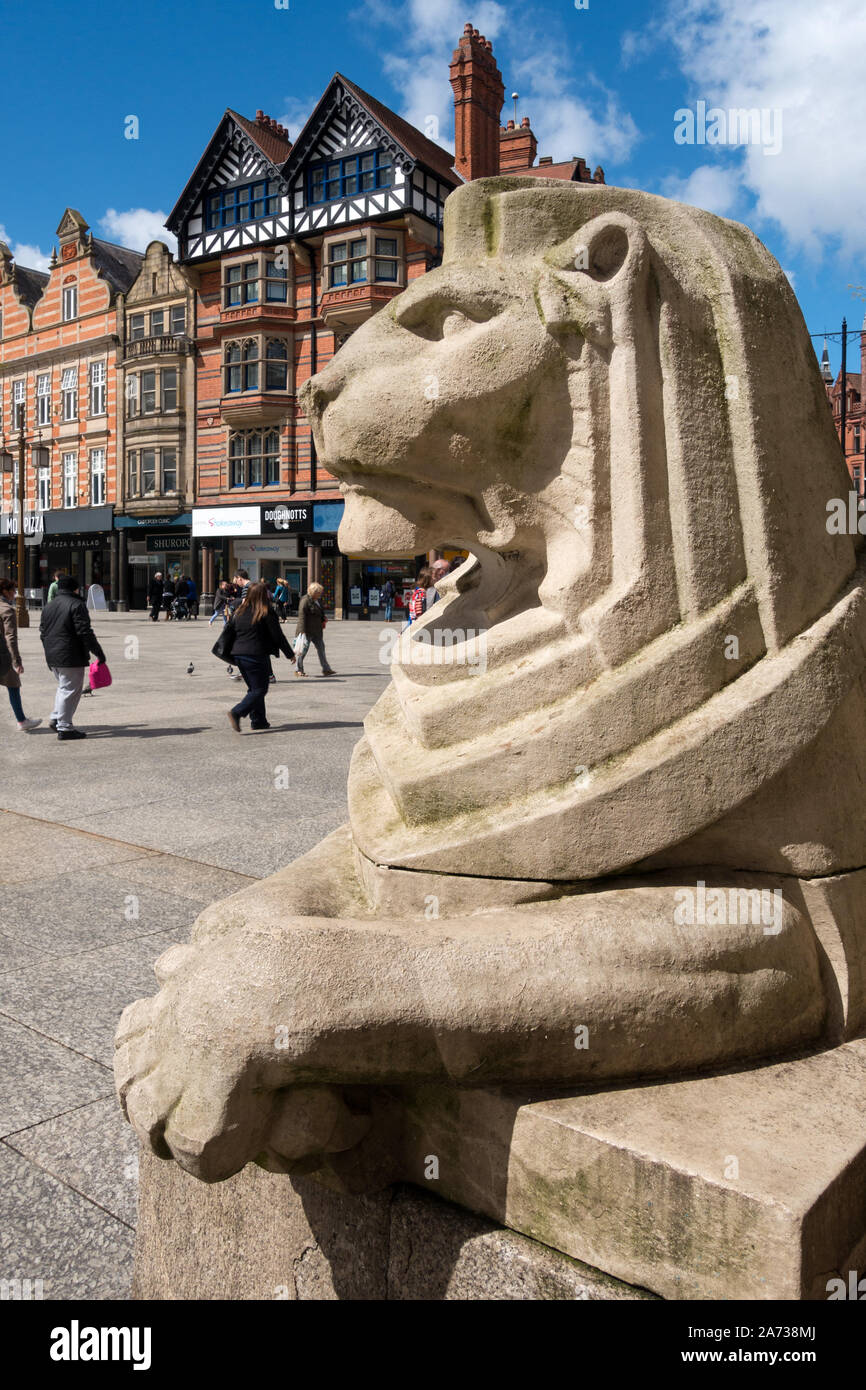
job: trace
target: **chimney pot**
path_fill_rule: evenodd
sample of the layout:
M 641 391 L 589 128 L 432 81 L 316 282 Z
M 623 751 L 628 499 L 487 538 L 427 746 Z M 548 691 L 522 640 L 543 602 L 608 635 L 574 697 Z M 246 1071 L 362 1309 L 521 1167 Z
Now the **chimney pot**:
M 522 127 L 526 128 L 530 127 L 530 118 L 526 115 L 521 122 Z
M 264 116 L 264 112 L 259 108 L 256 112 L 256 119 L 257 123 L 262 123 Z
M 539 165 L 551 165 L 553 161 L 552 156 L 545 156 L 539 158 Z
M 466 23 L 464 27 L 464 35 L 471 35 L 473 32 L 473 27 L 471 23 Z
M 507 130 L 511 130 L 515 129 L 515 123 L 513 119 L 509 119 L 507 123 Z

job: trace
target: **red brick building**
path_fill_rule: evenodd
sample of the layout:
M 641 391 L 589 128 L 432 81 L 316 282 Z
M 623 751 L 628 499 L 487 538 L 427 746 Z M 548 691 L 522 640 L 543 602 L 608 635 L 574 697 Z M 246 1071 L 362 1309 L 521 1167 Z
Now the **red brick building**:
M 862 497 L 866 491 L 866 402 L 864 398 L 864 386 L 866 382 L 866 318 L 864 318 L 863 329 L 860 335 L 860 372 L 847 372 L 845 381 L 846 413 L 844 452 L 853 488 Z M 821 366 L 837 432 L 841 442 L 843 388 L 841 370 L 834 381 L 829 362 L 829 356 L 825 340 Z
M 335 535 L 343 507 L 337 483 L 318 462 L 307 420 L 298 408 L 297 391 L 358 325 L 440 260 L 444 198 L 465 178 L 527 173 L 580 181 L 592 178 L 583 160 L 535 162 L 537 147 L 528 119 L 499 125 L 505 89 L 489 42 L 468 24 L 449 65 L 456 120 L 456 158 L 340 73 L 334 76 L 293 146 L 284 128 L 260 111 L 253 120 L 227 109 L 166 224 L 179 241 L 178 258 L 196 287 L 196 500 L 190 545 L 201 542 L 201 590 L 211 594 L 220 577 L 242 566 L 255 578 L 287 574 L 298 592 L 315 576 L 324 584 L 328 606 L 349 616 L 364 613 L 386 576 L 402 588 L 415 572 L 416 557 L 375 562 L 340 556 Z
M 14 504 L 20 431 L 23 424 L 25 444 L 25 513 L 39 518 L 36 544 L 27 544 L 26 588 L 42 588 L 55 567 L 76 573 L 84 586 L 101 583 L 109 596 L 117 580 L 117 552 L 112 516 L 118 493 L 117 407 L 117 363 L 122 331 L 122 296 L 138 276 L 143 258 L 138 253 L 95 238 L 80 213 L 68 208 L 57 230 L 59 250 L 55 250 L 47 274 L 16 265 L 6 245 L 0 243 L 0 447 L 16 459 L 16 472 L 2 474 L 2 522 L 0 526 L 0 572 L 15 574 Z

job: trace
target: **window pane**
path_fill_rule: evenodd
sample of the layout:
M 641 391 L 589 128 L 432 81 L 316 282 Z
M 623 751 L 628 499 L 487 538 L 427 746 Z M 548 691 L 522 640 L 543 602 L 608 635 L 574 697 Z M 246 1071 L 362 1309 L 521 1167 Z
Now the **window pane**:
M 186 311 L 184 305 L 177 305 L 171 307 L 171 330 L 172 334 L 181 335 L 185 333 L 186 319 Z
M 251 340 L 245 343 L 243 352 L 244 362 L 258 359 L 258 344 Z
M 145 316 L 142 314 L 131 316 L 129 321 L 130 337 L 133 340 L 138 340 L 143 338 L 145 334 Z
M 397 242 L 395 238 L 391 238 L 377 237 L 375 241 L 376 254 L 379 256 L 397 256 Z
M 227 378 L 227 392 L 241 391 L 241 374 L 242 370 L 240 366 L 233 366 L 228 369 Z
M 358 177 L 356 173 L 352 172 L 346 174 L 344 182 L 344 193 L 347 195 L 355 195 L 358 191 Z
M 344 261 L 347 256 L 347 243 L 336 243 L 331 246 L 329 252 L 329 258 L 331 262 Z
M 350 255 L 354 258 L 359 256 L 363 256 L 366 252 L 367 246 L 366 239 L 357 239 L 350 242 Z
M 162 407 L 164 411 L 174 411 L 177 406 L 177 369 L 164 369 L 162 373 Z
M 177 487 L 177 474 L 176 451 L 173 449 L 163 449 L 162 454 L 163 488 L 164 492 L 175 491 Z
M 156 375 L 155 371 L 142 372 L 141 380 L 142 402 L 142 413 L 154 413 L 156 409 Z
M 361 170 L 372 170 L 375 166 L 375 154 L 367 154 L 362 156 L 361 157 Z
M 287 364 L 284 362 L 268 362 L 266 369 L 266 389 L 273 390 L 286 390 L 287 386 Z
M 239 265 L 232 265 L 227 268 L 226 279 L 227 283 L 233 283 L 241 280 L 242 267 Z
M 375 279 L 385 281 L 396 282 L 397 278 L 397 265 L 395 261 L 377 259 L 375 263 Z
M 156 451 L 152 449 L 146 449 L 141 451 L 142 491 L 146 493 L 156 491 Z
M 232 344 L 227 348 L 226 361 L 230 363 L 239 362 L 241 358 L 240 346 L 237 344 Z
M 243 265 L 243 276 L 245 280 L 250 280 L 258 278 L 258 266 L 254 261 Z
M 259 381 L 258 363 L 246 365 L 246 375 L 245 390 L 257 390 Z
M 376 175 L 374 170 L 362 172 L 361 177 L 361 186 L 363 191 L 368 191 L 376 188 Z
M 285 281 L 276 281 L 268 280 L 266 288 L 266 297 L 269 302 L 287 302 L 287 286 Z
M 361 260 L 351 263 L 351 269 L 350 282 L 353 283 L 363 282 L 367 280 L 367 260 Z
M 330 287 L 341 287 L 346 285 L 347 281 L 347 273 L 345 265 L 338 265 L 330 268 Z
M 164 335 L 165 329 L 165 312 L 161 310 L 159 311 L 153 311 L 151 315 L 151 336 L 157 337 Z

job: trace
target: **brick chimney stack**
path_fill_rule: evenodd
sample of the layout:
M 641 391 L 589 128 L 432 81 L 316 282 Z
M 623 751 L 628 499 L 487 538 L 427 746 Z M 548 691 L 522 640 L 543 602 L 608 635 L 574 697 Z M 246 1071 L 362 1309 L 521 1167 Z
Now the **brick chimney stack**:
M 508 120 L 507 125 L 500 130 L 499 166 L 501 174 L 512 174 L 533 166 L 537 152 L 537 141 L 531 128 L 529 118 L 525 116 L 517 127 L 514 120 Z
M 500 169 L 500 118 L 505 94 L 502 78 L 492 52 L 491 43 L 468 22 L 450 63 L 450 81 L 454 95 L 456 168 L 465 179 L 470 180 L 497 175 Z

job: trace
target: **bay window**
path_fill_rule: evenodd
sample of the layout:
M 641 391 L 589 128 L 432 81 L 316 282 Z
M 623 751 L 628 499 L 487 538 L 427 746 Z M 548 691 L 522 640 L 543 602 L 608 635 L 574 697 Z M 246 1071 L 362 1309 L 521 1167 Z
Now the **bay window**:
M 402 234 L 396 230 L 383 235 L 375 228 L 367 228 L 356 236 L 326 239 L 324 250 L 325 290 L 338 290 L 365 283 L 380 283 L 398 285 L 404 284 L 402 245 Z
M 234 433 L 231 437 L 229 447 L 229 485 L 234 489 L 267 486 L 278 486 L 280 481 L 280 444 L 278 430 L 266 431 L 251 431 Z

